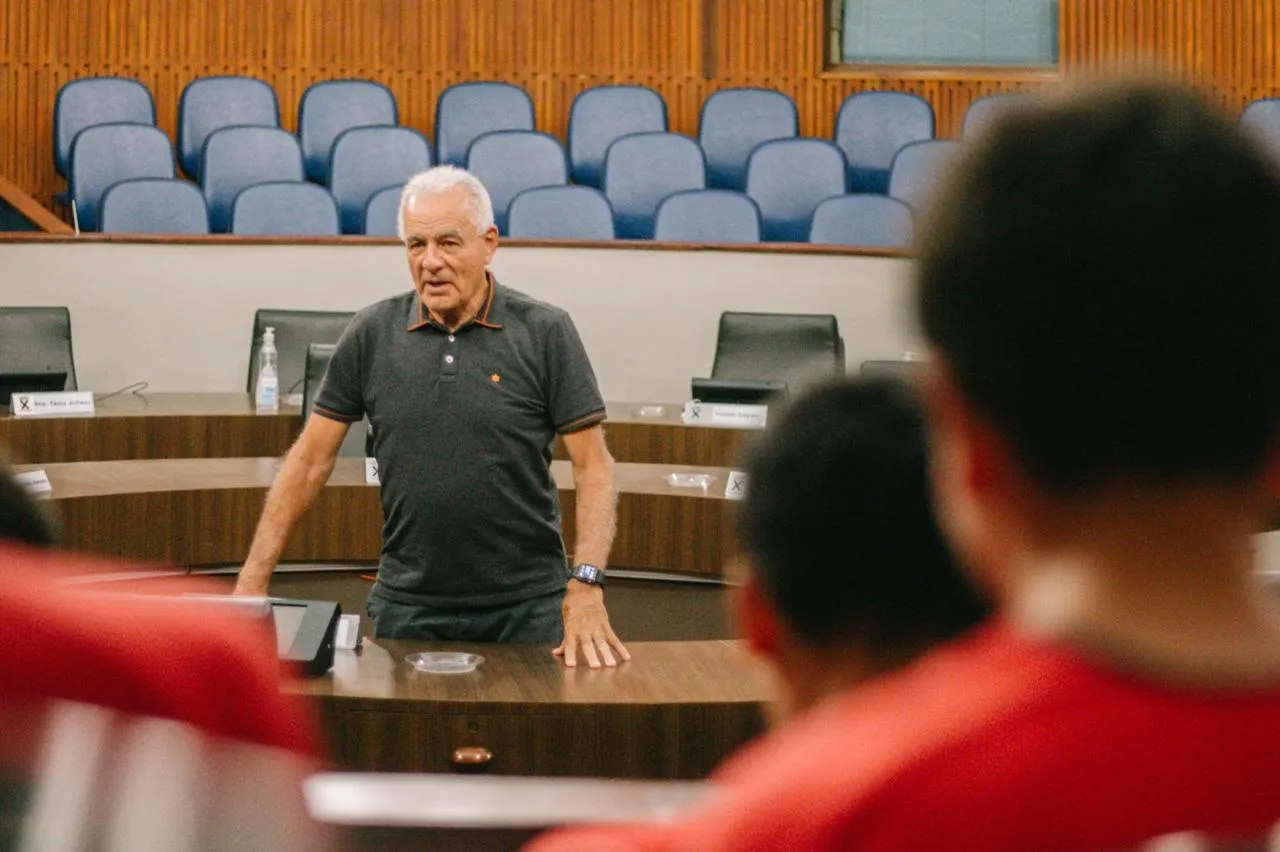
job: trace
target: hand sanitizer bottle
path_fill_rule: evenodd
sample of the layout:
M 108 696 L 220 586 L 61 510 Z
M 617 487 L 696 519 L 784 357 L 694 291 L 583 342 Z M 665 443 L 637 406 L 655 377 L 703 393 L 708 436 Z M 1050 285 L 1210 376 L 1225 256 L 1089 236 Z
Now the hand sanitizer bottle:
M 255 388 L 255 399 L 257 410 L 264 412 L 275 412 L 279 410 L 278 376 L 277 368 L 278 358 L 274 340 L 274 327 L 267 327 L 264 333 L 261 347 L 259 351 L 259 371 Z

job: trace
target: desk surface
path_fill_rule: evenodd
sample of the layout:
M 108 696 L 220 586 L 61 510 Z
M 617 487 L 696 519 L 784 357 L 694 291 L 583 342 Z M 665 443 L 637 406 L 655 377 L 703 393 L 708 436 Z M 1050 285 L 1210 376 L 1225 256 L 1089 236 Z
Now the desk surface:
M 311 695 L 353 700 L 366 699 L 407 701 L 534 705 L 543 704 L 657 704 L 758 703 L 772 700 L 773 687 L 765 667 L 748 653 L 740 641 L 643 642 L 627 644 L 633 659 L 612 669 L 566 668 L 545 646 L 436 644 L 383 639 L 366 641 L 362 653 L 338 652 L 334 670 L 318 679 L 294 683 L 289 689 Z M 475 672 L 461 675 L 430 675 L 419 672 L 403 660 L 408 654 L 431 650 L 462 650 L 482 655 L 486 660 Z
M 119 460 L 283 456 L 301 428 L 302 418 L 299 406 L 282 405 L 278 413 L 257 413 L 248 393 L 204 394 L 167 393 L 116 396 L 97 403 L 95 416 L 84 417 L 26 418 L 0 417 L 0 441 L 19 462 L 54 463 Z M 729 428 L 684 426 L 679 403 L 608 403 L 607 439 L 614 457 L 621 462 L 726 466 L 731 464 L 745 431 Z M 559 439 L 552 450 L 557 458 L 568 458 Z
M 239 565 L 245 558 L 269 487 L 281 462 L 274 458 L 232 458 L 88 462 L 23 466 L 17 470 L 44 469 L 53 488 L 51 499 L 60 518 L 64 540 L 74 548 L 109 556 L 190 566 Z M 618 567 L 722 577 L 728 532 L 723 510 L 728 468 L 619 463 L 615 469 L 618 488 L 618 530 L 610 563 Z M 382 515 L 377 488 L 364 484 L 364 459 L 340 457 L 327 486 L 300 521 L 286 547 L 282 562 L 375 564 L 380 556 Z M 565 540 L 572 546 L 575 539 L 576 503 L 570 463 L 556 460 L 551 468 L 559 489 Z M 702 473 L 711 477 L 708 489 L 673 486 L 666 479 L 671 473 Z

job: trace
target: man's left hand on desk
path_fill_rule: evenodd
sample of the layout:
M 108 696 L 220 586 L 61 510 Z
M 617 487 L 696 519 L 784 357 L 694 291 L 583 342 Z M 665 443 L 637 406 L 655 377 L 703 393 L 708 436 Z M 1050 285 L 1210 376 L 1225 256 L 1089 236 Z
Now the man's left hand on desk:
M 562 609 L 564 622 L 564 641 L 552 652 L 562 658 L 567 667 L 577 666 L 579 648 L 589 668 L 600 668 L 602 661 L 605 666 L 616 666 L 619 658 L 624 661 L 630 660 L 630 654 L 612 629 L 604 603 L 602 588 L 571 580 L 568 585 Z

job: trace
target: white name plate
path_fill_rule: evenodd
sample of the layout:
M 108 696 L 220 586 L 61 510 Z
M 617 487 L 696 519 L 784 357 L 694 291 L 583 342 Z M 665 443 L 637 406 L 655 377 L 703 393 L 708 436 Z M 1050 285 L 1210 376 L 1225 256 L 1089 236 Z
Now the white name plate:
M 732 470 L 729 474 L 726 486 L 724 497 L 727 500 L 741 500 L 746 497 L 747 489 L 747 474 L 743 471 Z
M 682 415 L 682 422 L 686 425 L 699 425 L 757 429 L 764 429 L 767 422 L 768 406 L 764 405 L 702 403 L 694 399 L 685 405 Z
M 15 474 L 14 480 L 29 493 L 38 495 L 51 493 L 53 488 L 45 470 L 41 469 Z
M 16 393 L 11 395 L 10 412 L 14 417 L 31 417 L 77 415 L 93 415 L 95 410 L 93 393 L 88 391 Z
M 371 457 L 365 457 L 365 482 L 369 485 L 380 485 L 380 481 L 378 463 L 376 459 Z

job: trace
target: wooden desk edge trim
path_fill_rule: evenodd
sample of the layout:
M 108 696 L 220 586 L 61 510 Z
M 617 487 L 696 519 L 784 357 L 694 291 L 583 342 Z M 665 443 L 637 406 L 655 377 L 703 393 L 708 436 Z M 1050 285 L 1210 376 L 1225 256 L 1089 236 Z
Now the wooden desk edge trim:
M 16 234 L 24 234 L 29 237 L 38 236 L 74 237 L 74 230 L 5 176 L 0 175 L 0 197 L 31 223 L 43 229 L 45 234 L 33 234 L 25 232 L 4 232 L 6 237 Z

